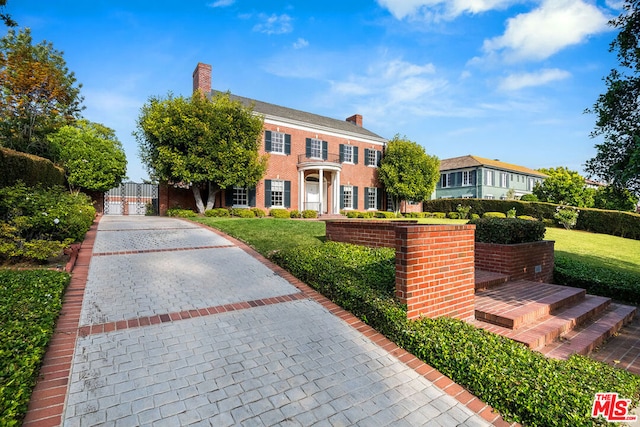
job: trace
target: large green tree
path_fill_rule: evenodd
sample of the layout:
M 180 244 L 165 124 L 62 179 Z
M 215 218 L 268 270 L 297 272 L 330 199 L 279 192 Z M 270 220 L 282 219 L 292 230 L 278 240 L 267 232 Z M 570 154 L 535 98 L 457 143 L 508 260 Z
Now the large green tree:
M 202 213 L 213 206 L 217 191 L 235 186 L 250 187 L 255 186 L 266 170 L 267 156 L 262 156 L 258 153 L 263 127 L 263 118 L 254 114 L 252 107 L 243 106 L 240 102 L 231 100 L 229 94 L 220 94 L 211 99 L 197 92 L 191 98 L 173 97 L 170 93 L 167 98 L 151 97 L 142 108 L 134 134 L 138 141 L 141 158 L 146 165 L 151 177 L 159 180 L 188 185 L 192 188 L 198 210 Z M 206 201 L 202 197 L 201 189 L 209 189 Z
M 59 161 L 64 167 L 71 190 L 83 189 L 103 192 L 120 185 L 126 174 L 127 159 L 122 145 L 116 136 L 113 130 L 100 124 L 90 122 L 86 120 L 80 120 L 74 125 L 65 125 L 55 133 L 49 135 L 48 139 L 50 143 L 59 153 Z
M 20 151 L 38 155 L 55 160 L 57 154 L 49 144 L 47 136 L 65 125 L 73 123 L 79 116 L 81 109 L 80 84 L 76 85 L 74 74 L 67 69 L 62 53 L 54 49 L 52 44 L 44 41 L 36 45 L 32 45 L 32 37 L 29 28 L 18 31 L 9 30 L 6 36 L 0 39 L 0 118 L 0 145 Z
M 396 135 L 387 145 L 378 172 L 378 179 L 392 199 L 394 211 L 398 212 L 400 208 L 400 202 L 403 200 L 421 202 L 429 199 L 434 190 L 439 178 L 439 159 L 435 156 L 428 155 L 421 145 Z
M 539 201 L 581 207 L 591 207 L 593 204 L 593 191 L 585 187 L 585 178 L 581 176 L 578 172 L 570 170 L 568 168 L 560 166 L 555 168 L 543 168 L 537 170 L 549 176 L 541 183 L 537 183 L 534 187 L 533 194 L 536 195 Z
M 608 185 L 599 187 L 595 192 L 594 201 L 594 208 L 603 209 L 625 211 L 635 211 L 638 203 L 638 197 L 628 190 L 613 186 Z
M 618 188 L 626 188 L 640 195 L 640 21 L 640 0 L 626 0 L 621 15 L 608 23 L 620 31 L 608 50 L 617 53 L 619 67 L 612 70 L 605 79 L 607 91 L 600 95 L 590 112 L 597 114 L 596 124 L 592 136 L 604 136 L 604 142 L 596 145 L 597 155 L 586 163 L 587 171 Z

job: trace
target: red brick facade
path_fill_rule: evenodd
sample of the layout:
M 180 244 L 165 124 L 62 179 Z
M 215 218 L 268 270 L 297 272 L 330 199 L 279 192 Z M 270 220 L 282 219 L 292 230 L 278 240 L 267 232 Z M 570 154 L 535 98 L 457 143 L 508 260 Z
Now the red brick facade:
M 475 265 L 477 269 L 501 273 L 509 276 L 509 280 L 527 280 L 548 283 L 553 283 L 554 255 L 554 241 L 542 241 L 538 242 L 508 245 L 494 244 L 475 242 Z
M 342 210 L 386 210 L 386 195 L 377 180 L 377 164 L 381 158 L 386 143 L 385 139 L 363 128 L 363 117 L 356 113 L 344 121 L 332 119 L 232 95 L 236 99 L 249 103 L 253 102 L 254 112 L 264 115 L 264 132 L 259 154 L 269 154 L 267 172 L 254 189 L 236 191 L 232 189 L 226 190 L 215 203 L 217 207 L 244 207 L 253 206 L 266 210 L 274 208 L 285 208 L 291 210 L 314 210 L 328 214 L 337 214 Z M 193 74 L 193 88 L 207 94 L 211 93 L 211 65 L 199 63 Z M 407 205 L 405 212 L 421 211 L 421 205 Z M 319 144 L 310 151 L 310 143 Z
M 396 298 L 402 303 L 407 305 L 407 315 L 410 320 L 423 316 L 434 317 L 446 316 L 461 319 L 468 319 L 474 316 L 475 273 L 474 262 L 474 241 L 475 225 L 422 225 L 404 222 L 360 221 L 328 221 L 326 229 L 327 240 L 341 241 L 374 247 L 387 246 L 396 248 Z M 392 231 L 394 236 L 392 245 Z

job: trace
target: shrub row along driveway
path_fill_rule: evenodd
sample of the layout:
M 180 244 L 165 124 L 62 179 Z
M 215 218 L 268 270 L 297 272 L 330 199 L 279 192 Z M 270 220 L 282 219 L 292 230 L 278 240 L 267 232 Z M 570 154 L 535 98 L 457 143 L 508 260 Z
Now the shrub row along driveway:
M 141 217 L 108 217 L 102 217 L 94 247 L 79 324 L 81 332 L 76 342 L 66 405 L 62 414 L 64 425 L 294 425 L 412 425 L 471 426 L 488 425 L 487 419 L 495 420 L 481 403 L 468 396 L 464 405 L 409 367 L 313 299 L 232 242 L 211 231 L 177 219 Z M 468 408 L 484 411 L 482 417 Z

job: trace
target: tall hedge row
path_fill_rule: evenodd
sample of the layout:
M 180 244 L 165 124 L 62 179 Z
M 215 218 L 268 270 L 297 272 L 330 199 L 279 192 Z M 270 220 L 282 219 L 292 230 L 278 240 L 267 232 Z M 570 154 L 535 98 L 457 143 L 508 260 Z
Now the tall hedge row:
M 516 200 L 461 199 L 437 199 L 424 202 L 423 209 L 427 212 L 456 212 L 458 205 L 471 207 L 470 214 L 477 214 L 481 216 L 486 212 L 506 212 L 515 207 L 517 215 L 528 215 L 541 220 L 553 220 L 558 205 L 544 202 L 528 202 Z M 635 213 L 585 208 L 579 208 L 580 212 L 576 225 L 576 229 L 640 240 L 640 215 Z
M 24 182 L 28 186 L 36 186 L 39 184 L 45 187 L 50 187 L 58 185 L 65 186 L 65 175 L 63 169 L 53 164 L 50 160 L 37 156 L 19 152 L 6 148 L 0 147 L 0 182 L 0 188 L 11 186 L 20 181 Z

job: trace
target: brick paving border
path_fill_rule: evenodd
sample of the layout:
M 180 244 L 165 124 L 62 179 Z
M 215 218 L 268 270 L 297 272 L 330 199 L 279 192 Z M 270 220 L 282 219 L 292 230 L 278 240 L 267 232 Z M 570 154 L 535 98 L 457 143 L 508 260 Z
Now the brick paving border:
M 356 317 L 296 278 L 288 272 L 270 261 L 243 242 L 203 224 L 187 221 L 209 230 L 233 243 L 301 291 L 301 293 L 212 307 L 93 325 L 79 327 L 79 322 L 88 272 L 100 217 L 98 217 L 86 235 L 78 253 L 71 280 L 63 298 L 63 305 L 55 330 L 44 357 L 38 380 L 31 397 L 28 410 L 23 423 L 23 427 L 53 427 L 61 425 L 71 372 L 73 358 L 77 338 L 91 334 L 180 320 L 188 318 L 204 316 L 230 311 L 307 298 L 314 300 L 334 315 L 338 317 L 409 367 L 490 423 L 497 427 L 516 426 L 520 424 L 507 422 L 491 407 L 438 371 L 420 360 L 391 341 Z M 127 252 L 122 253 L 163 252 L 167 249 Z M 121 252 L 93 254 L 96 255 L 113 255 Z

